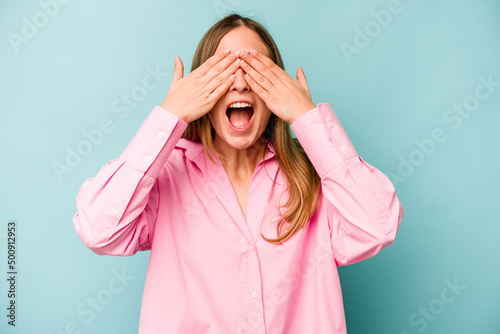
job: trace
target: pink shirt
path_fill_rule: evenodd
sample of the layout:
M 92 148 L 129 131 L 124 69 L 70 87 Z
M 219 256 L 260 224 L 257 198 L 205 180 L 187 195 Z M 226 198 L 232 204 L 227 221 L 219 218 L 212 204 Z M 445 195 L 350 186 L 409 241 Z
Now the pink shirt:
M 208 158 L 201 143 L 181 138 L 188 123 L 159 106 L 155 106 L 121 156 L 105 165 L 96 176 L 85 181 L 77 196 L 77 212 L 73 220 L 75 228 L 84 244 L 99 255 L 131 256 L 138 251 L 151 250 L 141 309 L 139 334 L 180 333 L 239 333 L 298 334 L 311 333 L 346 334 L 346 328 L 341 289 L 337 267 L 355 263 L 373 256 L 394 241 L 404 212 L 390 180 L 381 172 L 360 158 L 329 104 L 320 104 L 294 121 L 291 127 L 321 178 L 321 190 L 318 209 L 307 226 L 282 245 L 272 245 L 261 238 L 260 233 L 269 238 L 276 238 L 276 225 L 270 224 L 278 216 L 277 200 L 285 188 L 284 174 L 279 170 L 272 143 L 268 143 L 269 151 L 257 166 L 250 184 L 246 221 L 224 167 L 216 167 Z

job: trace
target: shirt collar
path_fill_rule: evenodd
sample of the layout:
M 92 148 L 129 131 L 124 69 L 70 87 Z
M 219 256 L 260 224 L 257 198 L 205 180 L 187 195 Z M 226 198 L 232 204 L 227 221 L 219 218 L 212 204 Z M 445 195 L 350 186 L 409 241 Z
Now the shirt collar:
M 201 156 L 205 156 L 208 160 L 203 145 L 200 141 L 195 141 L 189 140 L 185 138 L 180 138 L 176 146 L 185 149 L 185 153 L 186 157 L 192 161 L 196 162 Z M 270 140 L 266 142 L 269 149 L 269 152 L 266 153 L 264 160 L 267 160 L 275 156 L 274 146 Z

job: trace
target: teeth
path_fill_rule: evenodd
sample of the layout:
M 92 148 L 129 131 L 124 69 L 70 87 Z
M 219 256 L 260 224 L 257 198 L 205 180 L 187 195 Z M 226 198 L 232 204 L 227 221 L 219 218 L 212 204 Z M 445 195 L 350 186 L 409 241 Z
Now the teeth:
M 236 103 L 232 103 L 228 108 L 237 108 L 252 107 L 252 105 L 246 102 L 234 102 Z

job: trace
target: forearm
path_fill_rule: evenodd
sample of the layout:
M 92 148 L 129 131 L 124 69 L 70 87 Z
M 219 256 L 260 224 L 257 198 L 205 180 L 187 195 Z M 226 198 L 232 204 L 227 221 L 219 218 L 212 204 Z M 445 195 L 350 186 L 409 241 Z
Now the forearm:
M 384 174 L 360 158 L 334 112 L 328 104 L 320 103 L 318 107 L 300 117 L 292 124 L 292 128 L 321 179 L 322 185 L 322 192 L 327 201 L 328 218 L 332 235 L 332 242 L 337 259 L 340 264 L 348 264 L 360 261 L 374 255 L 381 249 L 393 242 L 402 217 L 404 212 L 395 192 L 394 186 Z
M 149 249 L 151 236 L 156 217 L 158 193 L 155 187 L 156 179 L 186 127 L 187 124 L 174 115 L 156 106 L 149 115 L 120 157 L 108 163 L 100 170 L 96 176 L 85 181 L 77 196 L 77 211 L 73 220 L 75 228 L 85 245 L 98 254 L 121 255 L 131 255 L 140 250 Z

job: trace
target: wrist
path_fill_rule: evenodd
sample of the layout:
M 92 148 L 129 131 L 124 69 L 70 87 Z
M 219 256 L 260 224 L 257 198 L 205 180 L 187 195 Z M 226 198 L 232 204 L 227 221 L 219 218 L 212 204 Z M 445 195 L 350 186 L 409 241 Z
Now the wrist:
M 172 108 L 164 102 L 164 103 L 161 104 L 160 107 L 169 112 L 173 114 L 184 121 L 184 122 L 189 123 L 190 121 L 186 116 L 182 114 L 175 110 L 175 108 Z
M 312 102 L 311 104 L 301 109 L 303 110 L 290 120 L 289 124 L 293 124 L 295 121 L 296 120 L 301 117 L 301 116 L 314 109 L 318 107 L 313 104 Z

